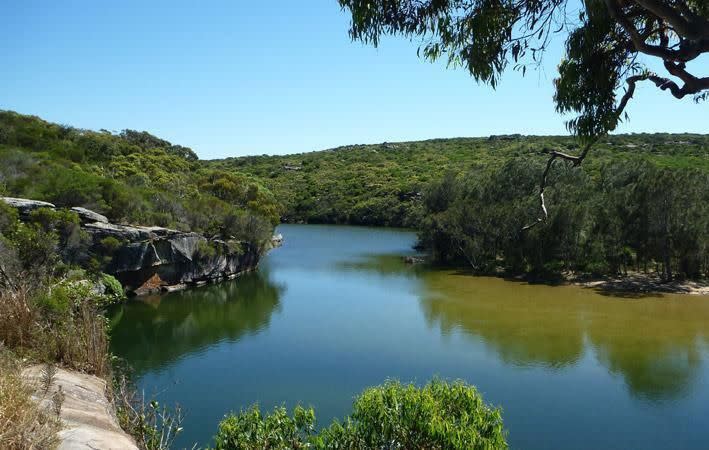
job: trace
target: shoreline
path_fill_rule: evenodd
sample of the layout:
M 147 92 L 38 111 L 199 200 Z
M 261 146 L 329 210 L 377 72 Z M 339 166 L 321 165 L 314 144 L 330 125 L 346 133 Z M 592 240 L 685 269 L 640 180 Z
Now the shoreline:
M 492 277 L 531 284 L 540 284 L 552 286 L 576 286 L 593 289 L 603 293 L 632 296 L 633 294 L 640 295 L 665 294 L 679 294 L 699 296 L 709 296 L 709 278 L 698 280 L 675 280 L 668 282 L 664 281 L 655 275 L 639 272 L 631 272 L 624 276 L 618 276 L 614 277 L 606 276 L 595 277 L 587 275 L 577 274 L 567 272 L 554 277 L 542 277 L 538 275 L 505 273 L 500 267 L 497 272 L 485 273 L 477 273 L 469 269 L 453 266 L 435 266 L 427 257 L 418 254 L 413 256 L 399 255 L 405 265 L 414 266 L 422 264 L 433 269 L 456 270 L 474 277 Z
M 592 279 L 574 278 L 566 280 L 566 284 L 595 289 L 602 293 L 629 294 L 651 295 L 652 294 L 680 294 L 696 296 L 709 296 L 709 280 L 703 280 L 699 281 L 691 280 L 680 280 L 665 282 L 655 276 L 642 274 L 632 274 L 622 277 L 594 278 Z

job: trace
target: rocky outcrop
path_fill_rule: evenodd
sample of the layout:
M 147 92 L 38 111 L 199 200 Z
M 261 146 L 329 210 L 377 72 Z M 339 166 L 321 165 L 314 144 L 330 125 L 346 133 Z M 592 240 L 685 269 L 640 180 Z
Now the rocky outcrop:
M 120 245 L 111 255 L 111 261 L 107 267 L 107 271 L 115 276 L 129 291 L 139 295 L 160 290 L 172 290 L 192 284 L 199 284 L 231 278 L 245 271 L 255 268 L 258 263 L 260 255 L 259 251 L 246 242 L 214 240 L 210 240 L 199 234 L 158 227 L 144 227 L 95 222 L 83 225 L 83 229 L 91 235 L 98 252 L 105 243 L 105 239 L 110 237 L 119 241 Z
M 100 223 L 109 223 L 107 217 L 95 212 L 85 208 L 81 207 L 72 207 L 71 210 L 77 214 L 82 222 L 83 223 L 99 222 Z
M 54 204 L 48 202 L 33 200 L 19 198 L 7 197 L 0 197 L 0 199 L 11 206 L 15 207 L 18 211 L 21 217 L 27 217 L 33 211 L 39 208 L 55 208 Z
M 209 239 L 198 233 L 186 232 L 159 227 L 149 227 L 109 223 L 106 217 L 87 209 L 77 207 L 72 209 L 81 218 L 81 228 L 92 238 L 90 252 L 97 255 L 111 256 L 105 271 L 113 275 L 121 282 L 128 292 L 140 295 L 162 290 L 173 290 L 188 286 L 232 278 L 257 266 L 261 254 L 260 250 L 246 242 Z M 21 217 L 26 217 L 32 210 L 43 207 L 56 208 L 51 203 L 5 197 L 0 199 L 19 209 Z M 279 236 L 273 239 L 272 246 L 279 246 L 283 238 Z
M 138 450 L 134 440 L 120 428 L 112 404 L 106 396 L 107 388 L 105 381 L 94 376 L 57 368 L 48 385 L 45 366 L 36 365 L 26 368 L 23 372 L 23 377 L 34 390 L 33 398 L 48 409 L 59 410 L 59 416 L 64 426 L 59 433 L 59 449 L 73 450 L 112 449 Z

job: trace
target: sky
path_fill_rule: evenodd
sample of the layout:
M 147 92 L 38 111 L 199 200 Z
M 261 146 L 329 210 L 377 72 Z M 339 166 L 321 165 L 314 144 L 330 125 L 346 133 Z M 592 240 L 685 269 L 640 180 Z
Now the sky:
M 415 55 L 419 43 L 400 38 L 386 38 L 377 49 L 351 40 L 348 35 L 349 18 L 335 0 L 207 1 L 66 1 L 0 0 L 0 108 L 39 116 L 47 120 L 87 129 L 144 130 L 175 143 L 193 148 L 202 159 L 257 154 L 283 154 L 325 149 L 343 145 L 511 133 L 534 134 L 567 134 L 562 117 L 554 112 L 552 83 L 561 54 L 561 44 L 551 47 L 539 72 L 507 72 L 496 90 L 475 83 L 464 70 L 446 69 L 444 64 L 424 62 Z M 686 99 L 679 101 L 649 85 L 640 85 L 628 110 L 630 121 L 621 125 L 616 132 L 709 132 L 709 106 Z M 697 62 L 703 74 L 709 73 L 709 59 Z

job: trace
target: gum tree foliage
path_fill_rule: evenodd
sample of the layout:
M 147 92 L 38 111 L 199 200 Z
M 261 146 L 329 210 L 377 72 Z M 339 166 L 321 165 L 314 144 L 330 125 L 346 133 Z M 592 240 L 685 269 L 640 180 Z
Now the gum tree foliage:
M 566 0 L 339 0 L 340 5 L 351 12 L 351 38 L 376 46 L 384 35 L 397 35 L 424 39 L 419 51 L 428 60 L 446 59 L 449 65 L 464 67 L 476 81 L 496 87 L 504 70 L 511 66 L 524 74 L 528 67 L 536 67 L 554 35 L 566 36 L 565 55 L 559 66 L 559 77 L 554 80 L 556 109 L 560 113 L 572 113 L 576 116 L 567 122 L 568 129 L 579 137 L 583 147 L 575 155 L 552 148 L 548 149 L 550 157 L 540 183 L 540 196 L 543 215 L 535 224 L 546 220 L 547 212 L 544 200 L 544 191 L 549 170 L 557 158 L 579 165 L 584 159 L 590 148 L 600 137 L 616 128 L 638 82 L 647 81 L 676 98 L 693 97 L 696 101 L 705 100 L 709 86 L 709 74 L 696 73 L 687 65 L 709 51 L 709 3 L 705 0 L 588 0 L 577 2 Z M 655 73 L 648 68 L 646 61 L 659 61 L 664 68 L 663 73 Z
M 507 449 L 506 436 L 500 410 L 487 405 L 475 388 L 460 381 L 448 382 L 435 379 L 422 387 L 391 381 L 367 389 L 355 399 L 351 415 L 341 422 L 336 421 L 318 431 L 316 427 L 315 410 L 296 407 L 291 417 L 284 407 L 278 407 L 270 414 L 264 415 L 257 406 L 226 417 L 220 424 L 214 440 L 216 450 L 274 449 L 283 450 L 304 449 L 333 450 L 337 449 L 360 450 L 380 449 L 443 450 Z

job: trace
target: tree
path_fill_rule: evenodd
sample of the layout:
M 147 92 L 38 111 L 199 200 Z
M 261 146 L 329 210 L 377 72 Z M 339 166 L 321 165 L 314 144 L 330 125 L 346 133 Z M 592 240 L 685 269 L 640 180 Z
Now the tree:
M 339 0 L 340 5 L 351 12 L 351 38 L 377 46 L 383 35 L 399 35 L 424 38 L 424 44 L 418 49 L 427 60 L 447 59 L 449 65 L 464 67 L 476 81 L 496 87 L 501 75 L 510 64 L 524 74 L 529 66 L 537 66 L 554 35 L 567 35 L 565 56 L 559 66 L 559 77 L 554 80 L 556 109 L 560 113 L 575 113 L 576 117 L 567 122 L 567 128 L 581 139 L 582 147 L 576 155 L 548 148 L 550 157 L 540 183 L 540 199 L 543 216 L 527 229 L 547 219 L 544 192 L 549 171 L 557 158 L 569 161 L 575 166 L 582 163 L 594 143 L 602 136 L 616 128 L 627 104 L 634 94 L 636 83 L 647 80 L 679 99 L 692 95 L 695 101 L 706 100 L 709 88 L 709 76 L 691 72 L 686 64 L 709 51 L 709 3 L 705 0 L 586 0 L 578 3 L 579 11 L 572 11 L 577 4 L 568 0 Z M 645 60 L 661 62 L 666 74 L 654 73 L 640 58 L 641 54 Z

